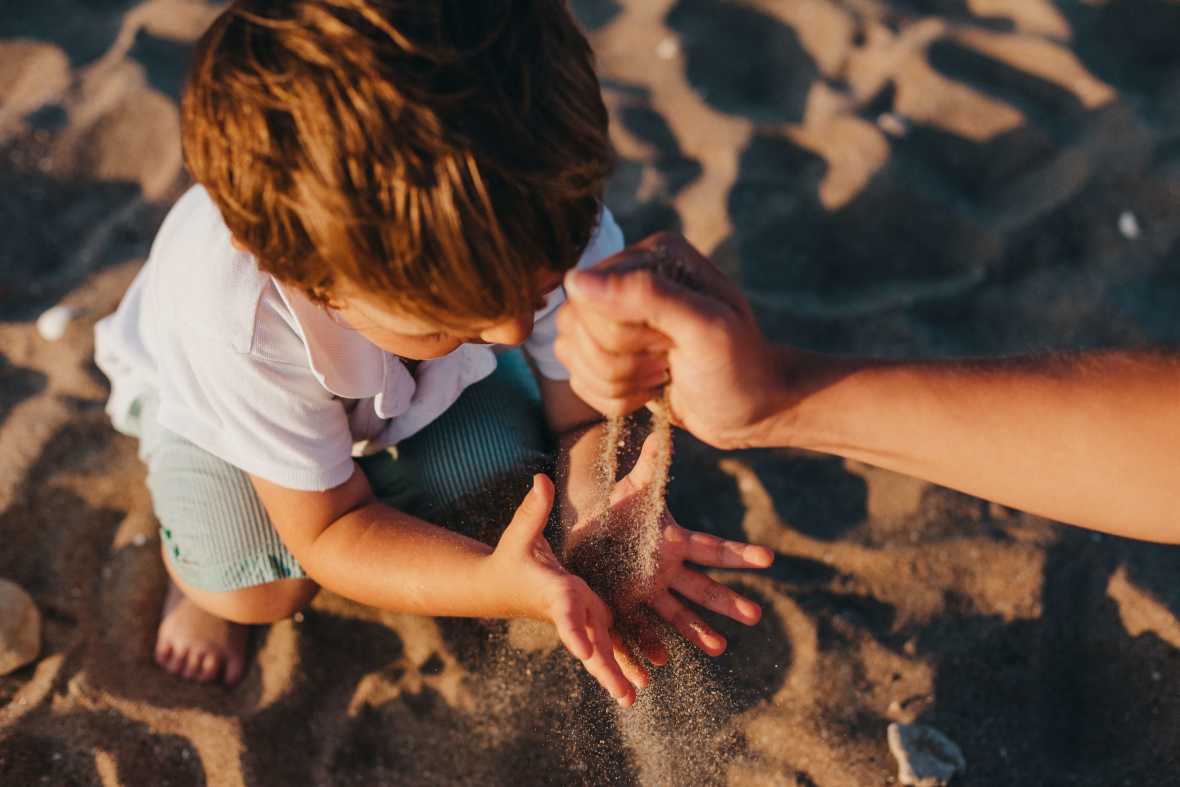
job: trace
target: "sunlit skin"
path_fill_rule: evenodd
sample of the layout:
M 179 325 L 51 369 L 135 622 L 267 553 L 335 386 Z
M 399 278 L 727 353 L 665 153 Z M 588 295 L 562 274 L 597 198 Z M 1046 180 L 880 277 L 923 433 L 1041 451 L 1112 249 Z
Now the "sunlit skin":
M 254 476 L 249 477 L 280 536 L 313 579 L 286 580 L 230 593 L 207 593 L 183 586 L 175 577 L 158 639 L 157 660 L 169 670 L 195 680 L 237 680 L 245 659 L 241 624 L 265 623 L 286 617 L 308 603 L 320 586 L 369 606 L 427 615 L 479 617 L 525 617 L 552 621 L 563 644 L 622 706 L 630 706 L 648 678 L 645 668 L 631 659 L 612 632 L 613 613 L 582 579 L 565 571 L 542 534 L 553 504 L 560 505 L 561 519 L 575 533 L 598 502 L 597 462 L 601 440 L 601 416 L 578 397 L 567 382 L 538 378 L 547 424 L 559 443 L 564 482 L 559 501 L 550 478 L 540 474 L 494 549 L 377 502 L 363 472 L 355 472 L 343 485 L 320 493 L 286 489 Z M 761 617 L 759 608 L 688 565 L 756 568 L 768 566 L 774 556 L 769 550 L 684 530 L 665 513 L 659 577 L 649 596 L 634 602 L 648 604 L 695 645 L 713 656 L 724 650 L 726 640 L 667 592 L 672 587 L 684 598 L 751 626 Z M 344 284 L 329 298 L 332 317 L 386 351 L 414 363 L 444 356 L 466 342 L 519 346 L 533 331 L 534 312 L 488 324 L 475 323 L 460 331 L 397 311 L 373 297 Z M 642 460 L 611 496 L 616 499 L 637 495 L 655 474 L 649 460 Z M 562 273 L 540 270 L 530 284 L 540 309 L 546 296 L 561 285 Z M 662 663 L 664 654 L 656 647 L 644 653 L 654 663 Z
M 740 289 L 682 237 L 664 233 L 647 239 L 590 270 L 568 274 L 566 285 L 568 300 L 559 313 L 555 352 L 571 373 L 573 390 L 601 411 L 620 415 L 642 406 L 655 396 L 647 369 L 662 363 L 669 370 L 666 391 L 676 422 L 700 439 L 722 448 L 791 446 L 840 455 L 897 471 L 1059 521 L 1120 536 L 1165 543 L 1180 543 L 1176 512 L 1180 507 L 1180 359 L 1173 351 L 1094 351 L 991 360 L 892 362 L 820 355 L 773 343 L 765 337 Z M 690 290 L 651 272 L 669 258 L 696 287 Z

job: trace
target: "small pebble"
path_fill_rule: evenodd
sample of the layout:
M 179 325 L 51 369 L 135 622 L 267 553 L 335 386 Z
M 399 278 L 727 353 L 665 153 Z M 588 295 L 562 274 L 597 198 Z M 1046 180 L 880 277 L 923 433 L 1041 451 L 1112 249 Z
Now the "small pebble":
M 887 112 L 878 116 L 877 123 L 880 129 L 890 136 L 897 138 L 903 138 L 909 133 L 910 127 L 908 121 L 903 117 L 895 113 Z
M 1135 214 L 1129 210 L 1124 212 L 1119 216 L 1118 223 L 1118 228 L 1121 234 L 1128 240 L 1136 240 L 1141 237 L 1141 227 Z
M 71 322 L 77 314 L 77 310 L 70 306 L 60 304 L 49 309 L 40 315 L 36 322 L 36 329 L 44 340 L 52 342 L 60 340 L 65 334 Z
M 961 750 L 956 744 L 936 729 L 925 725 L 891 723 L 887 731 L 888 746 L 898 763 L 900 783 L 912 787 L 945 787 L 956 773 L 966 770 L 966 762 Z
M 666 37 L 656 46 L 656 53 L 659 58 L 663 60 L 672 60 L 677 56 L 680 50 L 679 42 L 673 37 Z

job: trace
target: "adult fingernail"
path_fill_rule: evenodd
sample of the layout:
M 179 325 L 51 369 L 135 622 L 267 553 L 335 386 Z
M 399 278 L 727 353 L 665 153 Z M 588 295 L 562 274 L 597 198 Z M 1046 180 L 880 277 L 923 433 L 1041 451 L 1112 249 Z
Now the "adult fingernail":
M 567 292 L 574 297 L 592 297 L 602 292 L 605 278 L 585 271 L 571 270 L 565 276 L 564 284 Z

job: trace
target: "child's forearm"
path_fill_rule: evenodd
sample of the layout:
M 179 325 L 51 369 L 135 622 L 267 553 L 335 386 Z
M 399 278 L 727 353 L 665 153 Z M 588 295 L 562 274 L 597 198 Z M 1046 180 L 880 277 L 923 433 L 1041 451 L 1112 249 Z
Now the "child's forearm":
M 1117 534 L 1157 541 L 1180 542 L 1176 513 L 1180 508 L 1180 362 L 1153 354 L 1099 353 L 1004 361 L 897 364 L 832 360 L 831 383 L 803 400 L 781 423 L 781 435 L 768 429 L 765 442 L 792 444 L 858 459 L 1051 518 Z
M 476 617 L 539 617 L 535 602 L 516 591 L 512 576 L 503 576 L 490 557 L 494 551 L 488 546 L 374 501 L 337 519 L 298 555 L 309 575 L 327 589 L 366 605 L 394 611 L 435 616 Z

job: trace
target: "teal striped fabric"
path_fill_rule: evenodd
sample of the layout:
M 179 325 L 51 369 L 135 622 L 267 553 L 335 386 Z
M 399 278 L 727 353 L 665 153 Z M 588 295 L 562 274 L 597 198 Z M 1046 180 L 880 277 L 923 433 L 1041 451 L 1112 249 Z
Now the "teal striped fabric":
M 516 351 L 499 356 L 496 372 L 466 390 L 449 410 L 418 434 L 387 451 L 358 460 L 378 497 L 388 505 L 441 524 L 463 527 L 473 502 L 485 497 L 498 518 L 510 513 L 528 489 L 532 473 L 549 469 L 552 455 L 536 382 L 522 354 Z M 148 483 L 168 560 L 182 581 L 207 592 L 225 592 L 283 579 L 307 576 L 302 567 L 281 541 L 244 472 L 160 427 L 154 419 L 154 403 L 146 402 L 140 424 L 141 454 L 149 466 Z

